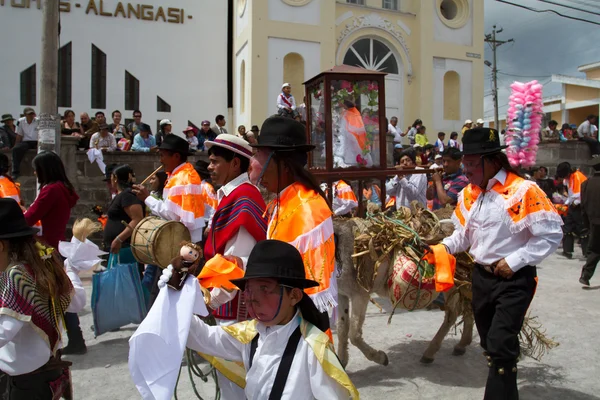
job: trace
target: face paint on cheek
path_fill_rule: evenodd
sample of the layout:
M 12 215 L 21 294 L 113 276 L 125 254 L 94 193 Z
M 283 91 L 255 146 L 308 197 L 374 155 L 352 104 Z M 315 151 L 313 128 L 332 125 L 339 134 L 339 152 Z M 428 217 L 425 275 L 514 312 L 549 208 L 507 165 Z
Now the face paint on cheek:
M 263 167 L 260 163 L 256 158 L 257 157 L 252 157 L 250 161 L 250 165 L 248 173 L 249 177 L 249 178 L 252 183 L 253 184 L 258 186 L 258 180 L 261 174 Z

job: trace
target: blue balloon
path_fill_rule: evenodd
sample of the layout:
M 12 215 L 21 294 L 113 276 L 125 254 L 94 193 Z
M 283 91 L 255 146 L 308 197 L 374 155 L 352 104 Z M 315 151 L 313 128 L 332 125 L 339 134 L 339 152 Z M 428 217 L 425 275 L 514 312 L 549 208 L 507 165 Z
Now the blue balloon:
M 516 128 L 520 128 L 518 129 L 522 128 L 522 123 L 518 121 L 514 121 L 516 122 L 513 122 L 513 126 Z
M 528 143 L 526 142 L 522 142 L 520 145 L 521 148 L 524 148 L 528 146 Z
M 531 128 L 531 124 L 527 124 L 523 126 L 523 130 L 530 130 Z

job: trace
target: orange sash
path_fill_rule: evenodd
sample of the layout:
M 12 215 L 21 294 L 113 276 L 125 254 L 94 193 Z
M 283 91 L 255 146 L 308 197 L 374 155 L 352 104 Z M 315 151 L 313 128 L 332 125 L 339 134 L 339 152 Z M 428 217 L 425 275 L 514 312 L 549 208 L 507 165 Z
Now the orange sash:
M 580 201 L 581 191 L 581 187 L 582 183 L 586 181 L 587 177 L 582 173 L 578 170 L 570 175 L 567 186 L 568 190 L 569 198 L 572 198 L 574 200 Z
M 348 109 L 344 116 L 345 121 L 346 120 L 348 132 L 355 138 L 360 147 L 363 151 L 367 149 L 367 141 L 365 128 L 361 113 L 359 112 L 357 108 L 353 107 Z
M 176 214 L 180 217 L 180 221 L 186 225 L 191 230 L 201 228 L 205 225 L 205 204 L 208 200 L 208 196 L 201 185 L 201 178 L 190 163 L 185 163 L 177 169 L 174 173 L 169 175 L 167 182 L 163 191 L 163 197 L 168 209 Z
M 17 201 L 21 205 L 20 189 L 20 185 L 18 183 L 14 183 L 5 176 L 0 176 L 0 198 L 11 198 Z
M 244 274 L 244 270 L 240 268 L 233 262 L 229 261 L 219 254 L 216 255 L 206 262 L 197 278 L 203 288 L 221 288 L 229 291 L 238 289 L 230 280 L 243 278 Z
M 449 254 L 443 244 L 431 245 L 432 253 L 427 253 L 424 258 L 424 260 L 435 266 L 435 273 L 434 277 L 436 292 L 443 292 L 447 291 L 454 286 L 454 276 L 456 265 L 456 261 L 455 257 Z
M 497 182 L 489 193 L 492 192 L 501 197 L 509 219 L 511 232 L 516 233 L 528 227 L 532 224 L 541 220 L 553 220 L 562 224 L 562 220 L 554 206 L 545 194 L 534 182 L 526 180 L 513 173 L 507 173 L 507 177 L 504 185 Z M 475 185 L 470 184 L 460 193 L 454 214 L 452 219 L 460 226 L 464 228 L 468 222 L 468 218 L 474 203 L 482 192 L 481 188 Z
M 280 240 L 291 244 L 297 248 L 302 255 L 304 261 L 306 278 L 319 282 L 319 286 L 305 290 L 311 297 L 320 311 L 324 311 L 337 305 L 337 290 L 335 284 L 335 252 L 332 213 L 324 199 L 316 192 L 308 189 L 299 183 L 293 183 L 280 194 L 279 203 L 273 201 L 266 207 L 269 214 L 269 224 L 267 234 L 267 239 Z

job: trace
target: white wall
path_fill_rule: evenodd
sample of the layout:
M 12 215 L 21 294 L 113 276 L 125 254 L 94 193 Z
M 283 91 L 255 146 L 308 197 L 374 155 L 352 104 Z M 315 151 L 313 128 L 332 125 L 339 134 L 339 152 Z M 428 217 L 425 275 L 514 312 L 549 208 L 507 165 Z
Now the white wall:
M 235 126 L 231 126 L 229 132 L 233 133 L 237 132 L 237 126 L 241 125 L 245 125 L 247 130 L 250 130 L 252 122 L 248 120 L 250 113 L 250 89 L 251 77 L 250 73 L 251 69 L 251 61 L 249 57 L 249 46 L 246 42 L 236 55 L 235 62 L 235 68 L 234 87 L 235 93 L 234 98 L 235 100 L 234 115 Z M 242 112 L 241 107 L 242 98 L 241 97 L 242 92 L 241 77 L 241 65 L 244 60 L 245 64 L 245 105 L 244 112 Z
M 450 131 L 458 131 L 463 127 L 464 120 L 469 119 L 474 121 L 484 116 L 477 116 L 471 115 L 472 111 L 472 83 L 471 79 L 472 75 L 472 62 L 452 59 L 434 58 L 433 61 L 434 81 L 432 97 L 434 110 L 433 111 L 434 124 L 431 128 L 447 132 L 447 139 Z M 456 121 L 444 119 L 444 76 L 447 71 L 453 71 L 457 72 L 460 78 L 460 120 Z M 427 130 L 430 137 L 437 137 L 437 133 L 430 129 Z
M 304 59 L 304 81 L 315 76 L 321 72 L 321 52 L 319 43 L 284 39 L 270 37 L 268 40 L 268 69 L 269 83 L 268 90 L 264 99 L 268 105 L 267 114 L 265 118 L 277 112 L 276 102 L 278 94 L 281 92 L 281 86 L 283 83 L 283 61 L 285 56 L 289 53 L 299 53 Z M 297 104 L 301 104 L 304 94 L 299 87 L 292 92 L 296 100 Z M 260 90 L 258 87 L 253 90 Z
M 430 14 L 433 19 L 434 33 L 434 37 L 436 41 L 458 44 L 469 46 L 473 46 L 473 5 L 472 1 L 469 1 L 469 7 L 470 9 L 468 21 L 461 28 L 455 29 L 448 27 L 440 18 L 436 9 L 437 5 L 436 0 L 430 0 L 434 2 L 434 13 Z M 482 0 L 475 0 L 478 1 Z
M 120 15 L 116 17 L 103 16 L 85 12 L 89 0 L 80 2 L 81 8 L 75 8 L 75 1 L 65 1 L 71 4 L 71 12 L 61 14 L 61 45 L 72 42 L 72 108 L 78 114 L 83 111 L 93 113 L 98 110 L 91 109 L 91 43 L 107 54 L 107 80 L 106 113 L 110 123 L 109 113 L 115 109 L 121 110 L 125 118 L 131 118 L 132 111 L 124 111 L 124 78 L 126 69 L 140 81 L 140 109 L 143 113 L 143 119 L 154 131 L 157 119 L 170 118 L 174 124 L 174 131 L 180 131 L 186 126 L 188 118 L 198 124 L 204 119 L 214 120 L 216 114 L 227 114 L 227 1 L 206 1 L 145 0 L 143 4 L 165 7 L 183 8 L 185 12 L 184 24 L 180 24 L 124 18 Z M 0 37 L 0 47 L 5 55 L 0 81 L 2 92 L 0 99 L 0 112 L 19 115 L 24 107 L 20 105 L 20 72 L 37 62 L 38 103 L 34 108 L 39 111 L 41 38 L 42 12 L 35 7 L 28 9 L 14 8 L 7 2 L 0 10 L 0 25 L 3 33 Z M 172 112 L 168 114 L 156 112 L 157 94 L 171 105 Z M 115 0 L 104 0 L 104 12 L 114 12 L 119 1 Z
M 325 1 L 323 0 L 313 0 L 303 6 L 292 6 L 285 3 L 281 0 L 268 0 L 269 19 L 273 21 L 279 21 L 293 23 L 298 23 L 312 25 L 319 25 L 321 20 L 321 1 Z M 324 0 L 326 1 L 332 1 L 332 0 Z

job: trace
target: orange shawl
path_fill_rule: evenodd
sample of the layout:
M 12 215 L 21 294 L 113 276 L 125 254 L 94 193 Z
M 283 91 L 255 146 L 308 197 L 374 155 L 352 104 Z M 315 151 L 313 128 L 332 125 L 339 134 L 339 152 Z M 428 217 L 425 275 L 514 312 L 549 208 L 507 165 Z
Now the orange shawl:
M 179 215 L 180 221 L 186 225 L 190 230 L 202 228 L 205 224 L 205 205 L 208 201 L 208 195 L 205 190 L 201 185 L 201 180 L 191 163 L 185 163 L 179 167 L 174 173 L 170 174 L 163 192 L 163 198 L 169 210 Z

